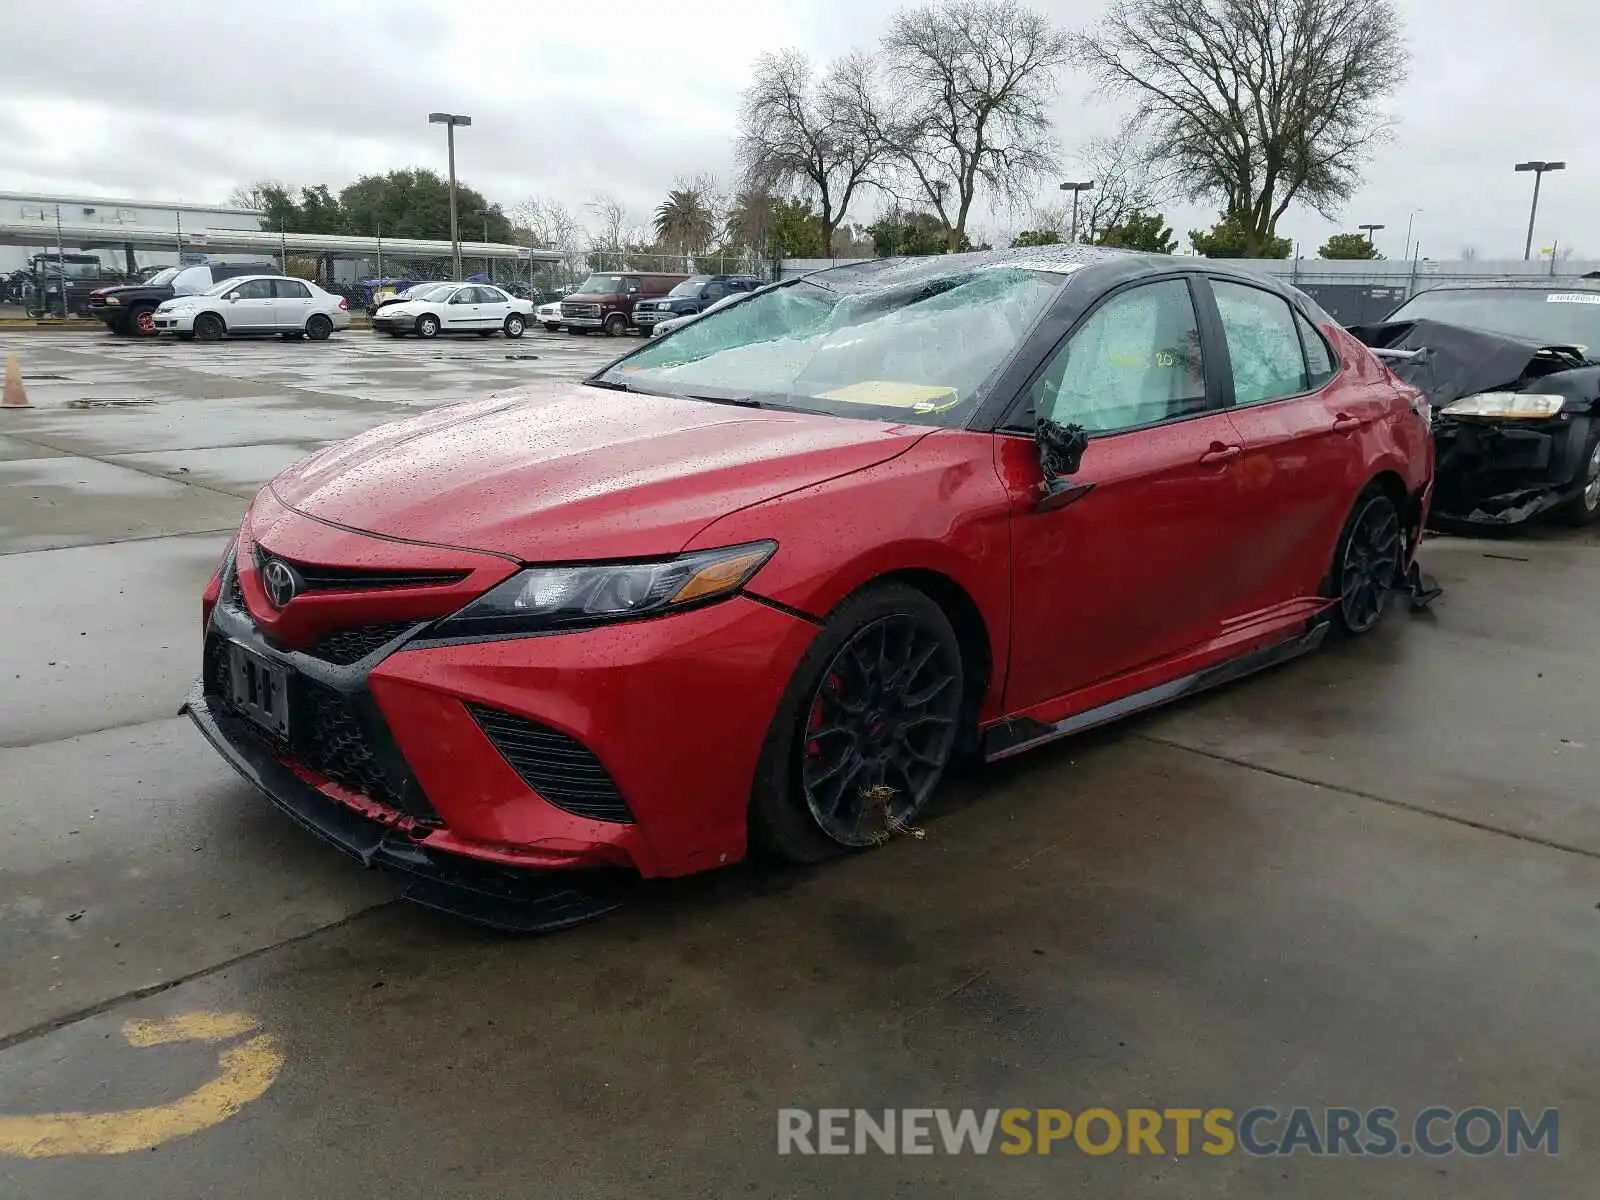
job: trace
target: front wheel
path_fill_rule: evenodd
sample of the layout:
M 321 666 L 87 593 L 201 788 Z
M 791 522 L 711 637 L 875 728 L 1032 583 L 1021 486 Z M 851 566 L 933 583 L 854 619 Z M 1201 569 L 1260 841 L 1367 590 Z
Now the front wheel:
M 420 338 L 431 339 L 436 337 L 440 330 L 438 318 L 430 314 L 425 314 L 418 318 L 415 324 L 415 331 Z
M 1600 420 L 1586 443 L 1585 457 L 1580 490 L 1557 511 L 1561 520 L 1568 525 L 1580 527 L 1590 525 L 1600 518 Z
M 193 328 L 194 334 L 197 339 L 203 341 L 218 341 L 225 335 L 225 327 L 221 319 L 216 314 L 204 313 L 194 319 Z
M 628 327 L 627 317 L 620 313 L 614 313 L 606 318 L 603 328 L 606 335 L 613 337 L 619 336 L 625 333 Z
M 1361 493 L 1341 535 L 1330 576 L 1333 592 L 1338 602 L 1336 613 L 1339 629 L 1350 635 L 1363 635 L 1377 626 L 1386 610 L 1390 594 L 1402 581 L 1404 541 L 1397 509 L 1392 501 L 1381 489 L 1370 487 Z
M 522 337 L 526 328 L 526 320 L 519 314 L 514 313 L 507 316 L 503 326 L 503 333 L 508 338 L 516 339 Z
M 883 842 L 906 829 L 926 807 L 951 759 L 964 710 L 964 669 L 958 640 L 947 616 L 926 594 L 901 583 L 871 587 L 843 603 L 830 617 L 803 658 L 781 700 L 761 756 L 751 802 L 750 831 L 755 844 L 790 861 L 811 862 Z
M 333 331 L 333 325 L 331 319 L 324 314 L 314 314 L 308 319 L 305 329 L 305 335 L 314 341 L 325 341 L 330 337 Z
M 156 335 L 157 331 L 154 321 L 155 307 L 151 305 L 135 306 L 129 313 L 127 320 L 130 331 L 141 337 L 152 337 Z

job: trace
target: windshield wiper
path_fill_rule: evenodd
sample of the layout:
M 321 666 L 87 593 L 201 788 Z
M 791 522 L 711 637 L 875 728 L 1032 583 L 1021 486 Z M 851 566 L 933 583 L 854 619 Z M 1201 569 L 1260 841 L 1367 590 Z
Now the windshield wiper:
M 609 380 L 598 378 L 583 381 L 588 385 L 606 389 L 632 393 L 645 394 L 623 381 Z
M 685 398 L 709 402 L 759 409 L 763 407 L 762 402 L 753 395 L 732 395 L 718 396 L 694 393 L 685 393 Z

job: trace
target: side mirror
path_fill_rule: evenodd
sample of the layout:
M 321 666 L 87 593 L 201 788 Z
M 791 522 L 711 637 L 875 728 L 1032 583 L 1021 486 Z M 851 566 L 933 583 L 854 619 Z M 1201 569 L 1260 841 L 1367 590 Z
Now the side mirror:
M 1062 507 L 1086 494 L 1093 487 L 1093 483 L 1075 483 L 1069 478 L 1079 470 L 1082 457 L 1089 443 L 1088 433 L 1081 425 L 1062 424 L 1040 416 L 1036 420 L 1034 433 L 1044 477 L 1043 491 L 1035 508 L 1043 510 Z
M 226 300 L 230 302 L 234 302 L 240 299 L 240 293 L 236 291 L 228 293 L 225 297 Z

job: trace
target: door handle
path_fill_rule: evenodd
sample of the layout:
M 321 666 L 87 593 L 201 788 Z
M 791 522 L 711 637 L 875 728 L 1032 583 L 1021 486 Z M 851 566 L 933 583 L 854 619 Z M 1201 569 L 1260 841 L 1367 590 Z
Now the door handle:
M 1199 463 L 1203 465 L 1224 464 L 1236 458 L 1242 453 L 1242 447 L 1238 445 L 1230 445 L 1217 442 L 1213 442 L 1208 450 L 1200 456 Z
M 1332 430 L 1337 433 L 1346 433 L 1351 432 L 1360 427 L 1362 423 L 1359 418 L 1341 413 L 1335 416 L 1332 426 Z

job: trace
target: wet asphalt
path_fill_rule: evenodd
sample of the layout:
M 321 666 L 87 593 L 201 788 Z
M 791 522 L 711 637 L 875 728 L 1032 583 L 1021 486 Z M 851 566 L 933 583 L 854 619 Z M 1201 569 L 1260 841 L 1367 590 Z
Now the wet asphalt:
M 0 332 L 0 354 L 17 351 L 35 409 L 0 416 L 0 1199 L 425 1195 L 431 1198 L 911 1196 L 1592 1197 L 1597 1163 L 1595 995 L 1600 994 L 1600 674 L 1595 668 L 1600 536 L 1553 531 L 1515 540 L 1430 540 L 1424 560 L 1447 590 L 1429 614 L 1394 613 L 1379 633 L 1151 716 L 1021 758 L 949 784 L 924 837 L 811 870 L 731 870 L 649 888 L 603 922 L 544 939 L 507 939 L 393 901 L 394 887 L 293 828 L 226 769 L 175 710 L 199 663 L 198 593 L 252 490 L 310 448 L 439 403 L 592 368 L 619 346 L 557 335 L 418 343 L 347 333 L 326 344 L 155 345 L 90 335 Z M 1425 1107 L 1560 1110 L 1558 1154 L 1230 1155 L 1083 1153 L 1068 1139 L 1047 1156 L 779 1156 L 779 1108 L 1316 1109 L 1397 1109 L 1402 1133 Z M 197 1013 L 242 1014 L 274 1049 L 249 1074 L 239 1039 L 133 1046 L 127 1022 Z M 73 1139 L 110 1127 L 148 1130 L 156 1148 L 84 1154 Z M 55 1113 L 62 1117 L 55 1143 L 27 1133 Z

